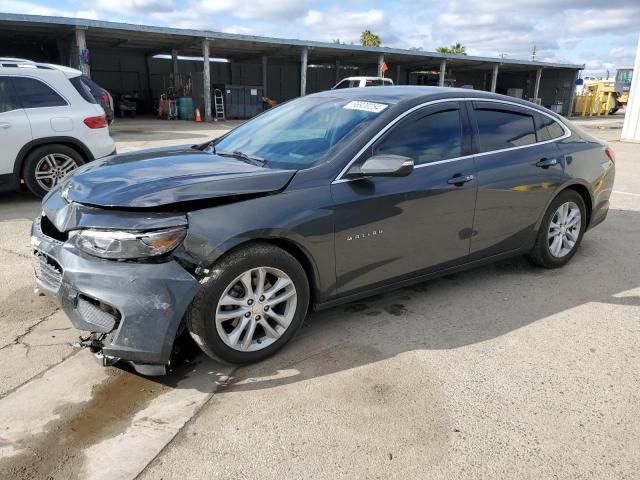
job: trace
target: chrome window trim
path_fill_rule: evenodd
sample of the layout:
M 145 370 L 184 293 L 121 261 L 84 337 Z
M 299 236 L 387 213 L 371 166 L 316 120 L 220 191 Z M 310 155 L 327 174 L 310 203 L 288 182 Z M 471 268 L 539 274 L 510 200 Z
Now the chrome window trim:
M 567 126 L 563 122 L 551 115 L 537 108 L 522 104 L 505 100 L 478 97 L 474 98 L 465 97 L 463 98 L 449 98 L 429 101 L 416 106 L 404 112 L 392 120 L 373 137 L 348 163 L 341 171 L 331 184 L 335 184 L 353 181 L 358 179 L 353 178 L 351 179 L 343 177 L 353 164 L 364 152 L 393 126 L 407 116 L 422 108 L 440 103 L 470 101 L 489 102 L 510 105 L 530 110 L 546 116 L 550 118 L 561 126 L 565 132 L 563 136 L 548 140 L 527 145 L 519 146 L 462 156 L 449 159 L 421 164 L 414 167 L 415 169 L 457 161 L 497 153 L 532 147 L 562 140 L 571 136 L 571 132 Z

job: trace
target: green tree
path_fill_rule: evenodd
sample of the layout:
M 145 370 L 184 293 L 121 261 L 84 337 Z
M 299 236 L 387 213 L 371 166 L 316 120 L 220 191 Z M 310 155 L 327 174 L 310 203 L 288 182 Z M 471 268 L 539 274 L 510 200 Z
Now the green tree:
M 345 43 L 341 41 L 340 38 L 337 38 L 332 40 L 332 43 L 337 44 L 343 44 Z
M 440 47 L 436 49 L 436 52 L 440 53 L 451 54 L 463 55 L 467 55 L 466 51 L 466 47 L 460 44 L 461 43 L 456 43 L 456 44 L 446 47 Z
M 381 43 L 381 40 L 379 36 L 373 33 L 370 30 L 366 30 L 361 33 L 360 41 L 363 46 L 370 47 L 380 47 Z

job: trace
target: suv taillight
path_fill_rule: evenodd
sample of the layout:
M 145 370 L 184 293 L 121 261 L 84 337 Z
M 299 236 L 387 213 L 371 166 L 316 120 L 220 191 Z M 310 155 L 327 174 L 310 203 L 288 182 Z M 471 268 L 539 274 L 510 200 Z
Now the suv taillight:
M 616 160 L 614 151 L 608 146 L 605 149 L 605 153 L 610 160 L 615 164 Z
M 89 117 L 84 119 L 84 122 L 89 128 L 94 129 L 103 128 L 108 126 L 106 120 L 105 115 L 100 115 L 102 116 Z

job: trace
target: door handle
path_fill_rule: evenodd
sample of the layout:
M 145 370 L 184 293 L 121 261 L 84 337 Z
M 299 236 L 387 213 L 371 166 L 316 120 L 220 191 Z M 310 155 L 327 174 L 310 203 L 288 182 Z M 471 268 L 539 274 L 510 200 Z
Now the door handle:
M 544 158 L 534 164 L 538 167 L 543 168 L 545 169 L 550 167 L 551 166 L 557 165 L 558 162 L 556 158 L 550 158 L 552 159 Z
M 7 129 L 11 127 L 11 125 L 10 123 L 2 122 L 0 124 L 0 128 L 5 129 Z
M 475 177 L 472 175 L 468 175 L 456 174 L 447 181 L 448 184 L 456 185 L 457 186 L 461 186 L 468 182 L 472 181 Z

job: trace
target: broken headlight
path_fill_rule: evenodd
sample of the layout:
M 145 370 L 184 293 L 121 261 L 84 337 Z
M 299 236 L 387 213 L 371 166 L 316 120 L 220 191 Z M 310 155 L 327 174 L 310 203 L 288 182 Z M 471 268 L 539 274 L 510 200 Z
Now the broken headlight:
M 79 249 L 94 256 L 109 259 L 138 259 L 159 256 L 172 251 L 180 244 L 186 235 L 186 227 L 178 227 L 141 233 L 135 232 L 99 230 L 77 230 L 71 233 L 70 241 Z

